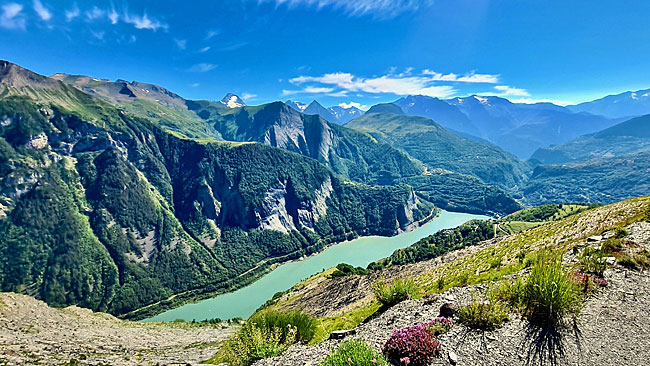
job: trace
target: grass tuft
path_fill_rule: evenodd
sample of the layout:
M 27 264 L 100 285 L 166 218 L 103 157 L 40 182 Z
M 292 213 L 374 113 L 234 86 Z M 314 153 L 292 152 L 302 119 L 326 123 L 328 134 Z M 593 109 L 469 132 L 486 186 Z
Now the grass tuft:
M 395 305 L 402 301 L 415 297 L 418 293 L 418 288 L 413 279 L 397 279 L 391 283 L 387 283 L 384 279 L 379 279 L 373 287 L 373 292 L 377 300 L 385 307 L 390 307 Z
M 382 355 L 374 350 L 364 342 L 359 340 L 352 340 L 344 343 L 334 352 L 327 357 L 320 365 L 323 366 L 360 366 L 375 365 L 384 366 L 388 364 Z

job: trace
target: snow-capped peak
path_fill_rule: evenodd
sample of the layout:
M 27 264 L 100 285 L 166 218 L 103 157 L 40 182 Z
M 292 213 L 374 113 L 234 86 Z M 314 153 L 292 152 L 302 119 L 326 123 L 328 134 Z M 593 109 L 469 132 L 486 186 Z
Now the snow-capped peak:
M 222 104 L 228 107 L 229 108 L 235 108 L 242 107 L 246 106 L 245 102 L 238 96 L 234 94 L 230 93 L 229 93 L 219 102 Z

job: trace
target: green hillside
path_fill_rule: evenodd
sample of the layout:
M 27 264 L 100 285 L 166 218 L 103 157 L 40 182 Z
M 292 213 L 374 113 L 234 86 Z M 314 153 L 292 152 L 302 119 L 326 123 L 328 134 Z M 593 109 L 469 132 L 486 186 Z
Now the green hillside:
M 181 301 L 212 292 L 228 290 L 249 282 L 261 275 L 273 262 L 295 258 L 321 250 L 325 244 L 365 234 L 389 235 L 430 214 L 434 206 L 416 197 L 411 188 L 404 185 L 380 187 L 346 183 L 317 161 L 304 156 L 256 143 L 213 142 L 179 137 L 148 118 L 141 118 L 57 81 L 49 83 L 42 99 L 38 89 L 17 89 L 17 81 L 39 78 L 23 69 L 17 69 L 23 78 L 7 77 L 1 81 L 5 96 L 0 101 L 0 227 L 0 290 L 28 293 L 58 307 L 73 304 L 120 315 L 176 295 L 175 301 Z
M 421 161 L 431 168 L 439 168 L 477 177 L 486 183 L 510 190 L 516 190 L 527 177 L 530 169 L 527 164 L 494 145 L 470 140 L 460 137 L 446 130 L 434 121 L 423 117 L 388 114 L 368 113 L 349 122 L 346 127 L 368 133 L 379 140 L 387 142 L 403 150 L 415 158 Z
M 610 158 L 593 159 L 588 161 L 558 165 L 544 165 L 537 167 L 523 189 L 527 204 L 534 205 L 542 203 L 583 202 L 610 203 L 632 197 L 646 195 L 650 192 L 650 152 L 639 153 Z
M 559 164 L 563 163 L 581 161 L 594 158 L 608 158 L 650 150 L 650 114 L 632 119 L 596 133 L 583 136 L 564 144 L 538 149 L 531 158 L 546 164 Z

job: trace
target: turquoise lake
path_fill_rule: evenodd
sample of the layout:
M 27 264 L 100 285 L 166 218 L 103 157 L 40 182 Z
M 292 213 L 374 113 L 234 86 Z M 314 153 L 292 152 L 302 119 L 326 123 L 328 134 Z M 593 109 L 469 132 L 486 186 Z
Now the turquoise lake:
M 322 252 L 304 259 L 283 264 L 250 285 L 236 291 L 218 296 L 195 303 L 190 303 L 160 314 L 144 321 L 170 321 L 181 319 L 189 321 L 193 320 L 197 321 L 216 318 L 229 319 L 237 317 L 246 318 L 253 314 L 255 310 L 273 296 L 277 292 L 287 290 L 297 283 L 324 270 L 335 266 L 340 263 L 347 263 L 351 265 L 365 267 L 370 263 L 389 256 L 397 249 L 406 247 L 425 237 L 444 229 L 453 228 L 473 219 L 487 219 L 487 216 L 442 211 L 436 219 L 414 230 L 391 237 L 372 236 L 364 237 L 330 246 Z

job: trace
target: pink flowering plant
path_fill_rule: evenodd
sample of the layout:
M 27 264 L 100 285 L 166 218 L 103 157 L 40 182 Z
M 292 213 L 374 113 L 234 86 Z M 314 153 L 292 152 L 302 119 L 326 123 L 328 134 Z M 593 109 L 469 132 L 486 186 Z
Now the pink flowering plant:
M 383 347 L 383 352 L 388 361 L 396 365 L 425 366 L 429 365 L 435 357 L 439 355 L 441 350 L 441 346 L 430 327 L 427 323 L 421 323 L 416 325 L 407 327 L 394 331 Z
M 375 365 L 386 366 L 388 365 L 384 357 L 362 341 L 358 340 L 352 340 L 344 343 L 334 352 L 327 357 L 320 365 L 323 366 L 370 366 Z

